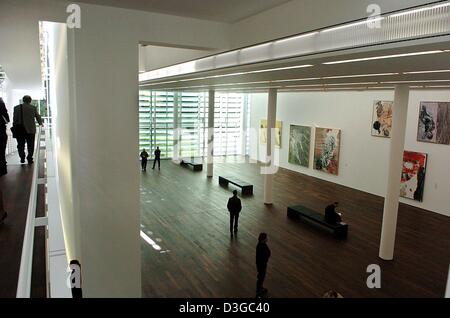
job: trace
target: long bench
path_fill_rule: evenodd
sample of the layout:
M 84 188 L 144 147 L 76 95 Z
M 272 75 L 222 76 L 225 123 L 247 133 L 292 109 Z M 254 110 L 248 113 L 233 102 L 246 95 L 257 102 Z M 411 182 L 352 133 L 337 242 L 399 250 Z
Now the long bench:
M 253 185 L 252 185 L 237 178 L 233 177 L 225 177 L 219 176 L 219 184 L 225 186 L 226 186 L 230 183 L 242 189 L 242 194 L 245 195 L 252 195 L 253 193 Z
M 344 223 L 339 223 L 333 224 L 326 222 L 324 218 L 324 214 L 315 211 L 300 205 L 288 207 L 287 212 L 288 217 L 295 218 L 304 218 L 323 227 L 325 227 L 331 230 L 336 238 L 346 238 L 348 231 L 348 224 Z
M 187 159 L 183 159 L 180 163 L 181 166 L 184 166 L 189 167 L 189 166 L 193 168 L 193 171 L 202 171 L 203 169 L 203 164 L 198 162 L 196 162 L 194 158 L 192 158 L 188 160 Z

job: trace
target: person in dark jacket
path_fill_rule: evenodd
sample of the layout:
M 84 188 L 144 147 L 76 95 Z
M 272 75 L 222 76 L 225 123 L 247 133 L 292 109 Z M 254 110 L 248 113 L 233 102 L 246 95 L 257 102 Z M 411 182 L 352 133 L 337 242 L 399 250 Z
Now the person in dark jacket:
M 337 208 L 339 204 L 338 202 L 334 202 L 333 204 L 328 205 L 325 209 L 325 221 L 328 223 L 333 224 L 342 222 L 342 214 L 337 212 L 336 213 L 336 208 Z
M 0 177 L 6 174 L 7 173 L 6 156 L 7 136 L 6 125 L 9 123 L 10 119 L 7 110 L 6 106 L 2 98 L 0 96 Z
M 141 159 L 141 165 L 142 171 L 146 171 L 149 154 L 148 154 L 144 148 L 140 155 Z
M 233 197 L 231 197 L 228 201 L 227 207 L 230 214 L 230 229 L 231 237 L 233 237 L 233 222 L 234 224 L 234 232 L 235 234 L 238 230 L 238 225 L 239 213 L 240 213 L 242 209 L 241 200 L 238 198 L 236 189 L 233 192 Z
M 157 148 L 154 152 L 155 160 L 154 158 L 153 168 L 151 169 L 155 169 L 156 162 L 158 162 L 158 168 L 160 171 L 160 159 L 161 151 L 158 146 Z
M 260 297 L 268 291 L 267 289 L 263 287 L 264 282 L 266 274 L 267 264 L 269 259 L 271 255 L 271 251 L 267 245 L 268 238 L 266 233 L 259 233 L 258 243 L 256 249 L 256 265 L 258 274 L 257 275 L 257 285 L 256 287 L 257 297 Z
M 24 134 L 17 137 L 17 144 L 18 152 L 21 160 L 21 164 L 25 162 L 25 145 L 27 145 L 28 154 L 27 156 L 28 164 L 33 164 L 33 157 L 34 151 L 36 130 L 35 119 L 41 127 L 43 125 L 43 121 L 37 110 L 37 108 L 31 104 L 32 100 L 30 96 L 27 95 L 23 97 L 23 104 L 18 105 L 14 108 L 13 121 L 13 125 L 22 125 L 25 130 Z

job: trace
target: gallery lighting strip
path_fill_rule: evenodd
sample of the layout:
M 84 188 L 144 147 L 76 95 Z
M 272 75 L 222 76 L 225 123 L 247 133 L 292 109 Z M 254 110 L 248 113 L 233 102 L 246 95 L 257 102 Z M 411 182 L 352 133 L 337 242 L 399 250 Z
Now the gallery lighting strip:
M 400 75 L 400 73 L 376 73 L 374 74 L 360 74 L 340 76 L 315 77 L 309 78 L 284 79 L 280 80 L 276 80 L 253 82 L 240 83 L 218 84 L 212 86 L 222 86 L 241 85 L 259 83 L 280 83 L 284 82 L 307 81 L 328 79 L 353 78 L 366 77 L 389 76 Z M 139 86 L 150 86 L 181 82 L 214 78 L 247 74 L 249 72 L 243 72 L 241 73 L 236 73 L 221 75 L 189 79 L 186 79 L 174 81 L 163 82 L 148 84 L 144 84 Z
M 407 72 L 403 72 L 403 74 L 422 74 L 439 73 L 445 73 L 450 72 L 450 70 L 431 70 L 427 71 L 415 71 Z
M 450 5 L 450 3 L 443 3 L 445 4 L 441 4 L 433 6 L 417 9 L 399 13 L 395 14 L 389 16 L 389 18 L 394 18 L 413 14 L 440 8 L 449 7 Z
M 329 62 L 325 62 L 321 64 L 327 65 L 331 65 L 349 63 L 377 60 L 386 59 L 405 57 L 424 55 L 437 54 L 446 52 L 448 51 L 442 50 L 433 50 L 435 51 L 430 51 L 416 52 L 399 54 L 389 55 L 370 57 L 354 59 L 345 60 L 341 60 Z
M 363 25 L 363 24 L 370 25 L 373 23 L 384 20 L 386 18 L 384 17 L 373 17 L 375 18 L 370 18 L 366 20 L 349 24 L 341 26 L 335 27 L 321 31 L 321 33 L 326 33 L 344 29 L 356 26 Z
M 165 82 L 161 82 L 149 84 L 147 85 L 159 85 L 171 83 L 190 81 L 191 81 L 220 78 L 234 76 L 238 76 L 252 74 L 277 71 L 284 70 L 296 69 L 313 67 L 314 65 L 310 64 L 307 64 L 303 65 L 298 65 L 286 67 L 281 67 L 266 69 L 250 71 L 248 71 L 233 73 L 218 75 L 207 76 L 201 77 L 184 79 L 172 81 Z

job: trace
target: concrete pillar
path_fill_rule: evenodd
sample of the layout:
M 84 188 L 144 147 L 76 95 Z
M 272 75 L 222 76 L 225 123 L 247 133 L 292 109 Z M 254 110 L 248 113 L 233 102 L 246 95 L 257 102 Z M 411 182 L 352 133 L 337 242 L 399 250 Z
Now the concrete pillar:
M 173 130 L 174 128 L 173 135 L 173 152 L 172 161 L 176 163 L 180 161 L 179 155 L 180 151 L 180 138 L 179 111 L 179 107 L 181 99 L 181 93 L 179 92 L 175 92 L 174 97 L 174 109 Z
M 407 116 L 407 112 L 409 97 L 409 87 L 406 85 L 399 85 L 395 87 L 395 93 L 393 111 L 392 129 L 390 145 L 390 153 L 388 169 L 387 189 L 384 206 L 380 247 L 379 253 L 379 257 L 385 260 L 392 260 L 394 252 L 396 230 L 400 190 L 401 173 L 402 169 Z
M 207 164 L 207 177 L 213 177 L 213 167 L 214 145 L 214 121 L 215 91 L 211 89 L 210 91 L 209 89 L 209 96 L 208 101 L 209 105 L 208 112 L 208 143 Z
M 267 140 L 266 159 L 266 163 L 270 166 L 274 165 L 274 142 L 275 140 L 274 131 L 276 124 L 276 117 L 277 95 L 277 89 L 269 89 L 268 103 L 267 126 Z M 264 182 L 264 203 L 268 205 L 273 204 L 273 174 L 270 169 L 265 169 Z

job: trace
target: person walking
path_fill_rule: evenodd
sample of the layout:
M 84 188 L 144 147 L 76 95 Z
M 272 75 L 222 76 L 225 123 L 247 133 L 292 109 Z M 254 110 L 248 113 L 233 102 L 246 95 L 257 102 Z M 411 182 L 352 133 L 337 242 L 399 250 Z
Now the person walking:
M 7 136 L 6 125 L 9 123 L 10 119 L 7 110 L 6 106 L 2 98 L 0 96 L 0 177 L 6 174 L 7 173 L 6 156 Z
M 7 174 L 6 155 L 7 136 L 6 129 L 6 124 L 10 121 L 6 106 L 2 98 L 0 96 L 0 178 Z M 0 184 L 0 225 L 3 223 L 7 216 L 7 213 L 4 206 L 3 197 L 2 187 Z
M 160 171 L 160 159 L 161 151 L 158 146 L 154 153 L 155 159 L 154 158 L 153 168 L 151 169 L 155 169 L 156 162 L 158 162 L 158 168 Z
M 27 95 L 23 97 L 23 104 L 18 105 L 14 109 L 13 126 L 18 127 L 20 126 L 22 131 L 16 133 L 17 145 L 18 152 L 21 160 L 21 164 L 25 162 L 25 144 L 27 144 L 27 149 L 28 153 L 27 157 L 28 164 L 33 164 L 33 158 L 34 148 L 36 129 L 35 118 L 39 125 L 43 126 L 43 122 L 41 117 L 38 113 L 37 108 L 31 104 L 32 98 Z
M 267 245 L 268 238 L 266 233 L 260 233 L 258 239 L 258 243 L 256 249 L 256 265 L 258 274 L 257 275 L 257 284 L 256 289 L 257 297 L 261 297 L 269 291 L 265 288 L 263 286 L 266 274 L 267 266 L 268 261 L 271 255 L 271 251 Z
M 147 163 L 149 155 L 146 151 L 144 148 L 140 155 L 141 159 L 141 163 L 142 171 L 144 171 L 145 172 L 147 167 Z
M 230 229 L 231 237 L 233 237 L 233 227 L 234 229 L 234 233 L 237 233 L 238 229 L 238 223 L 239 215 L 242 209 L 241 201 L 238 197 L 237 194 L 238 194 L 236 190 L 234 190 L 233 193 L 233 197 L 231 197 L 228 201 L 227 207 L 230 215 Z

